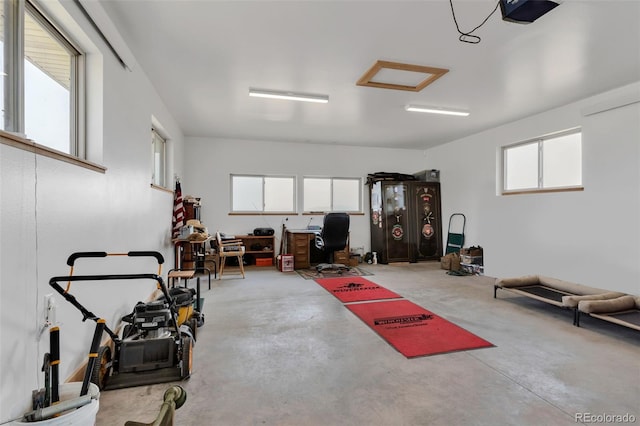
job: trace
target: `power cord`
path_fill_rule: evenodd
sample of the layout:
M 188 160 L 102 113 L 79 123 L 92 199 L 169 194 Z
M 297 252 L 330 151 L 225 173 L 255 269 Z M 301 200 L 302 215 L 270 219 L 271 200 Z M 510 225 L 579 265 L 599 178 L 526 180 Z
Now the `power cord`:
M 459 41 L 472 44 L 476 44 L 480 43 L 481 39 L 479 36 L 473 34 L 476 30 L 483 26 L 488 20 L 497 10 L 500 4 L 498 1 L 496 5 L 492 12 L 477 26 L 472 30 L 468 32 L 464 32 L 460 30 L 455 14 L 453 3 L 453 0 L 449 0 L 453 18 L 456 28 L 460 35 L 459 37 Z

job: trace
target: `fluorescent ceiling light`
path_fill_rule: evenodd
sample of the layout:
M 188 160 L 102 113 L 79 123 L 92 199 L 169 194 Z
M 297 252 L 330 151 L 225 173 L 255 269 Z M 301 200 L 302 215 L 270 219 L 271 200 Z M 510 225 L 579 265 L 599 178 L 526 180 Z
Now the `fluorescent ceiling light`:
M 261 97 L 266 98 L 290 100 L 299 101 L 321 103 L 328 103 L 329 99 L 329 95 L 322 95 L 303 93 L 280 91 L 257 89 L 249 88 L 249 96 L 256 97 Z
M 468 111 L 460 110 L 446 109 L 438 107 L 434 107 L 413 105 L 407 105 L 405 108 L 406 111 L 439 114 L 447 115 L 462 116 L 467 116 L 470 114 Z

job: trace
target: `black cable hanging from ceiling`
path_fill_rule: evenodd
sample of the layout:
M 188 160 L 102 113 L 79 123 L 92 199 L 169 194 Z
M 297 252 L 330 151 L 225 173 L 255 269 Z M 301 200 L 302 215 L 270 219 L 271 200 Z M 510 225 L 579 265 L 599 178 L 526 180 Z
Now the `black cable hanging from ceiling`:
M 499 0 L 491 13 L 477 26 L 472 30 L 468 32 L 464 32 L 460 30 L 455 14 L 453 3 L 453 0 L 449 0 L 453 19 L 456 26 L 456 28 L 460 35 L 459 37 L 459 41 L 472 44 L 476 44 L 480 43 L 481 39 L 479 36 L 473 34 L 476 30 L 483 26 L 493 14 L 497 11 L 500 4 Z

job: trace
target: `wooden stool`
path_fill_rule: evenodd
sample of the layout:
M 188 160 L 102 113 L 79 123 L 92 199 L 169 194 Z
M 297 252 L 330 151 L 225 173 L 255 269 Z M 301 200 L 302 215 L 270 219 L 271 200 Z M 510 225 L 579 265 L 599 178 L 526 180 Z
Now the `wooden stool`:
M 195 273 L 195 269 L 184 270 L 180 269 L 174 269 L 169 271 L 168 275 L 170 287 L 174 287 L 175 285 L 174 279 L 181 279 L 185 281 L 185 288 L 186 286 L 186 281 L 194 277 Z

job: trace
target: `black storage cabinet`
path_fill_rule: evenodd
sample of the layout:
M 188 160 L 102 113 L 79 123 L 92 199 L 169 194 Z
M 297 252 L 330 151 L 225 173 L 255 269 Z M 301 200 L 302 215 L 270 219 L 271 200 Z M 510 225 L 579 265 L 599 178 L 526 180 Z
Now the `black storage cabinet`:
M 377 253 L 378 262 L 385 264 L 391 262 L 415 262 L 423 260 L 439 260 L 442 255 L 442 231 L 440 182 L 378 180 L 370 175 L 367 183 L 369 187 L 371 244 L 371 251 Z

